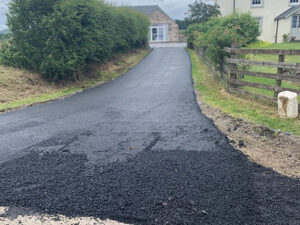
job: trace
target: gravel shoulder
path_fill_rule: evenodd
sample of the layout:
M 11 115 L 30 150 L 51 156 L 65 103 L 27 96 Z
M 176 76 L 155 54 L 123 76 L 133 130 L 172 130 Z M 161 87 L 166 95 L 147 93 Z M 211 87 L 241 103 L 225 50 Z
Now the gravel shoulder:
M 213 120 L 218 129 L 228 137 L 232 146 L 249 156 L 249 159 L 265 167 L 270 168 L 283 175 L 295 178 L 300 178 L 300 138 L 291 134 L 281 133 L 264 126 L 248 122 L 240 118 L 235 118 L 223 112 L 204 103 L 201 99 L 201 94 L 197 91 L 197 99 L 202 112 L 209 118 Z

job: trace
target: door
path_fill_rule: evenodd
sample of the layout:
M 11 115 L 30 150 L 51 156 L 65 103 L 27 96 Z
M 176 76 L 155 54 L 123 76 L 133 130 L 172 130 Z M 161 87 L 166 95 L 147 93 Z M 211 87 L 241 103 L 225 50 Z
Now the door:
M 292 40 L 294 38 L 296 38 L 296 40 L 300 40 L 300 15 L 296 15 L 292 16 L 292 21 L 291 36 Z
M 152 40 L 150 41 L 158 41 L 158 28 L 156 27 L 152 27 Z
M 150 30 L 151 32 L 151 36 L 150 41 L 153 42 L 161 42 L 168 41 L 168 25 L 159 25 L 155 26 L 152 26 Z

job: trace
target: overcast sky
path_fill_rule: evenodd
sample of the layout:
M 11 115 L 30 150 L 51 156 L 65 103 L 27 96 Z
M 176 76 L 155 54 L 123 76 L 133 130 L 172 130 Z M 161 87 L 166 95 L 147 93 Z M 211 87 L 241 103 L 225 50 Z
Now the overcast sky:
M 7 9 L 7 4 L 9 0 L 0 0 L 0 30 L 4 29 L 5 27 L 6 29 L 5 23 L 6 17 L 5 13 L 6 15 Z
M 113 3 L 117 5 L 159 5 L 171 18 L 176 19 L 182 19 L 184 18 L 184 14 L 188 11 L 188 5 L 194 2 L 196 0 L 106 0 Z M 0 0 L 0 30 L 6 28 L 5 23 L 6 20 L 7 4 L 10 0 Z
M 173 19 L 182 19 L 184 18 L 184 14 L 188 11 L 188 5 L 194 2 L 196 0 L 110 0 L 110 2 L 113 2 L 119 5 L 158 5 Z

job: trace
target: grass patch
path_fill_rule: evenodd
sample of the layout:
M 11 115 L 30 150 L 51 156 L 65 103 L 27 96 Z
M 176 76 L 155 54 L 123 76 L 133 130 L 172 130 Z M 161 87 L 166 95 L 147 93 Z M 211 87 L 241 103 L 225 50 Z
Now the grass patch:
M 215 80 L 210 70 L 206 64 L 199 58 L 195 51 L 188 49 L 189 53 L 191 57 L 192 65 L 192 72 L 195 86 L 196 90 L 200 92 L 203 102 L 211 106 L 219 109 L 226 113 L 231 115 L 237 118 L 241 118 L 255 123 L 264 125 L 273 129 L 280 130 L 284 132 L 290 132 L 296 135 L 300 135 L 300 121 L 299 117 L 296 119 L 282 119 L 277 116 L 277 109 L 274 107 L 268 106 L 260 102 L 248 99 L 243 99 L 227 93 L 223 90 L 221 83 Z
M 44 102 L 64 96 L 69 95 L 73 93 L 82 90 L 79 88 L 72 88 L 74 89 L 69 89 L 62 91 L 57 92 L 53 94 L 35 95 L 37 96 L 30 97 L 20 100 L 16 100 L 2 104 L 0 106 L 0 111 L 3 110 L 18 108 L 22 106 L 31 105 L 35 103 Z
M 118 77 L 126 72 L 144 58 L 149 53 L 148 49 L 131 50 L 130 52 L 116 55 L 110 60 L 106 61 L 105 63 L 92 65 L 85 76 L 74 82 L 67 82 L 55 84 L 43 80 L 38 74 L 23 70 L 2 66 L 0 66 L 0 111 L 5 111 L 37 103 L 45 102 L 65 96 L 69 95 L 82 90 L 86 88 L 90 88 L 111 80 Z

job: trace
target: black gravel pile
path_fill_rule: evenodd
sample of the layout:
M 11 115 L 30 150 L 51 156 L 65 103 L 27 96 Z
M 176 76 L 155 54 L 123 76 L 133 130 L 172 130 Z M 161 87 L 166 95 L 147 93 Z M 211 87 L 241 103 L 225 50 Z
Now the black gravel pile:
M 300 218 L 299 210 L 300 190 L 300 182 L 280 176 L 268 170 L 247 161 L 246 157 L 234 150 L 227 149 L 227 151 L 211 152 L 198 152 L 192 151 L 186 152 L 178 150 L 162 152 L 149 150 L 141 153 L 126 162 L 121 163 L 115 162 L 104 167 L 90 166 L 84 155 L 57 152 L 44 154 L 32 153 L 13 161 L 0 165 L 0 205 L 23 207 L 51 214 L 59 213 L 69 216 L 95 216 L 103 219 L 108 218 L 124 222 L 138 224 L 299 224 Z

